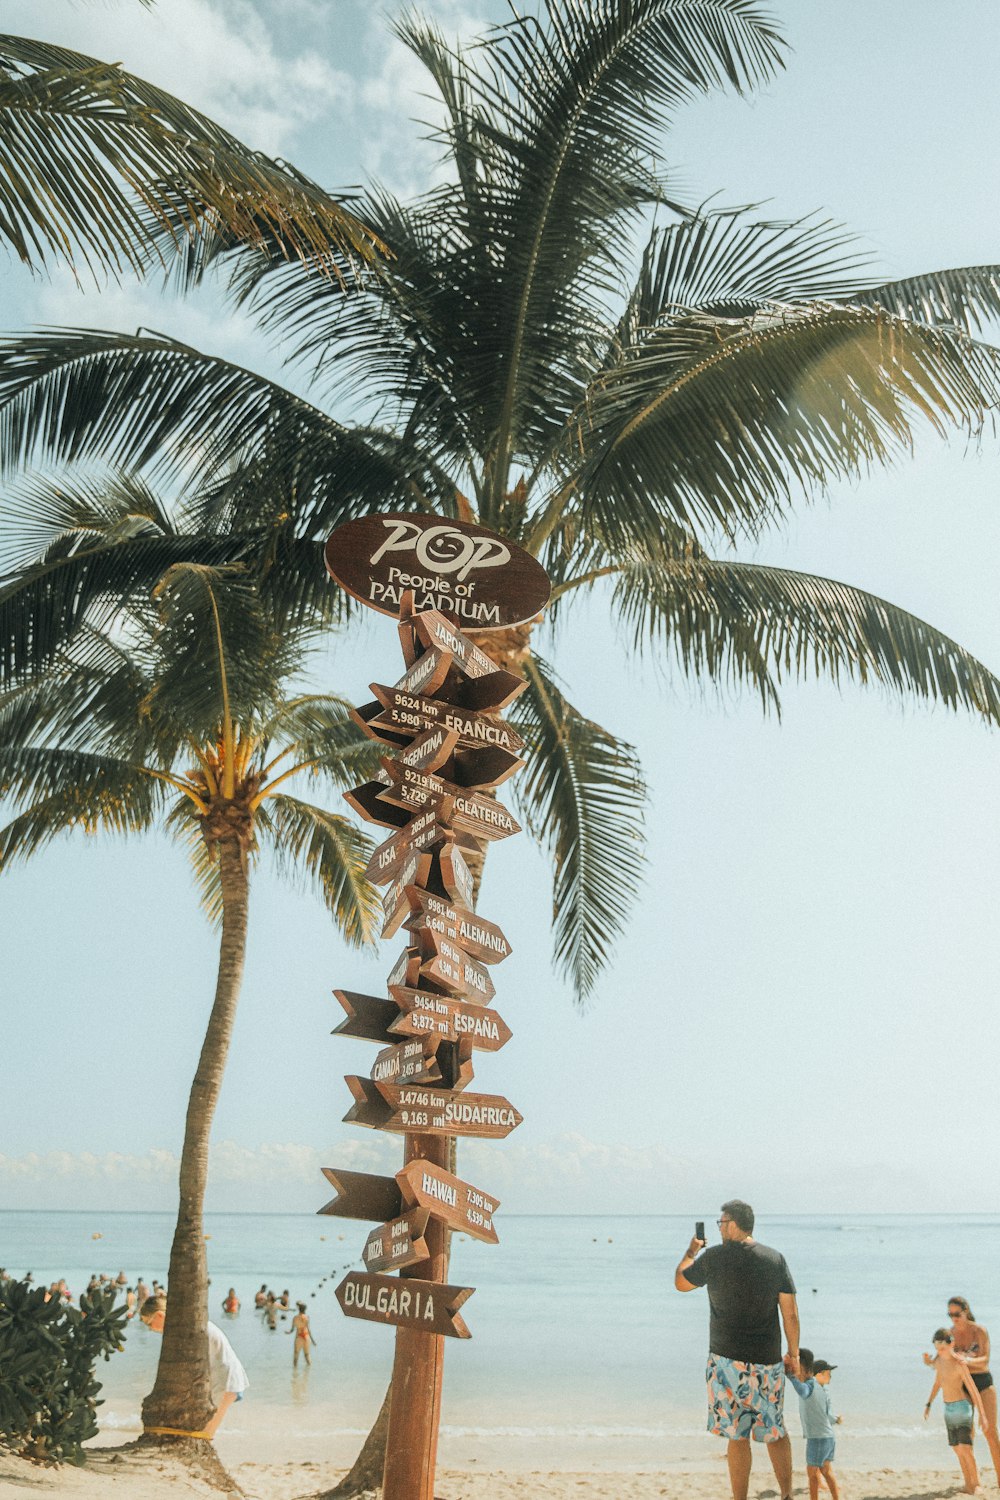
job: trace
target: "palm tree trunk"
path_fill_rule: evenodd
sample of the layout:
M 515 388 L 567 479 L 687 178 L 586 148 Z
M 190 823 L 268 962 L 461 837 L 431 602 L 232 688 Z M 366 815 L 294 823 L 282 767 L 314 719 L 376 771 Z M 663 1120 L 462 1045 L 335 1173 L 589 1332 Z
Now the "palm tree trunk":
M 155 1383 L 141 1410 L 145 1428 L 168 1427 L 187 1432 L 200 1432 L 214 1410 L 210 1395 L 207 1329 L 207 1264 L 202 1217 L 207 1180 L 210 1133 L 222 1081 L 242 981 L 248 921 L 248 874 L 238 841 L 230 838 L 218 844 L 223 905 L 223 923 L 215 998 L 188 1103 L 179 1178 L 179 1207 L 170 1256 L 168 1278 L 168 1310 Z

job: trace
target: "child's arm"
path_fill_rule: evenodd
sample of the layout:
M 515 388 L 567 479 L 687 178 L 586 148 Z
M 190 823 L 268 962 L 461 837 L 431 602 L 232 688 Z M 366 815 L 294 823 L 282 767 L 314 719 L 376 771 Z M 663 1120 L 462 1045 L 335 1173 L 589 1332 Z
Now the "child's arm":
M 924 1420 L 927 1420 L 934 1400 L 940 1388 L 940 1378 L 937 1377 L 932 1388 L 924 1410 Z
M 808 1399 L 812 1394 L 816 1384 L 811 1376 L 805 1381 L 800 1381 L 797 1377 L 790 1375 L 785 1376 L 801 1398 Z
M 978 1413 L 979 1417 L 981 1430 L 984 1436 L 989 1432 L 989 1425 L 980 1393 L 967 1367 L 962 1372 L 963 1382 Z

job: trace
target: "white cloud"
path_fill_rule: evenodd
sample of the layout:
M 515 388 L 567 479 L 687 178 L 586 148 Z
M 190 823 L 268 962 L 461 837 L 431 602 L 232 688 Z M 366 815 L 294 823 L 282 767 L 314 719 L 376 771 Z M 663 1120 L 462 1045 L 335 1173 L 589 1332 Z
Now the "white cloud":
M 255 148 L 273 155 L 289 153 L 295 131 L 352 98 L 351 77 L 332 66 L 321 54 L 309 48 L 290 58 L 279 55 L 271 29 L 249 0 L 227 0 L 224 6 L 210 0 L 173 0 L 148 10 L 136 5 L 85 8 L 49 3 L 41 9 L 35 0 L 7 0 L 4 17 L 4 29 L 50 41 L 114 62 L 168 91 L 217 120 Z

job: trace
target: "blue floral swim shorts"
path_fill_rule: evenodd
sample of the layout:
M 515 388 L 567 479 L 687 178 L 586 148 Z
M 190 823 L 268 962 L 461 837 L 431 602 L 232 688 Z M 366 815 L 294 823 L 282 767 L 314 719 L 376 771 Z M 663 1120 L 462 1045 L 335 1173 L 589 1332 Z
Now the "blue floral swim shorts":
M 732 1440 L 751 1438 L 764 1443 L 778 1441 L 786 1436 L 783 1415 L 785 1373 L 783 1364 L 768 1365 L 743 1362 L 709 1354 L 706 1373 L 708 1400 L 708 1430 L 716 1435 Z

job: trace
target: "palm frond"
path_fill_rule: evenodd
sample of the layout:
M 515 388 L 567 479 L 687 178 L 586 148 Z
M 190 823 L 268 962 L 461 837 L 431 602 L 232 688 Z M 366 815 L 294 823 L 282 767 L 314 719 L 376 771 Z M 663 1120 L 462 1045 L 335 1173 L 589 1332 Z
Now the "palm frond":
M 606 362 L 614 364 L 666 319 L 695 310 L 725 317 L 750 317 L 765 304 L 831 300 L 840 294 L 851 298 L 859 291 L 858 272 L 866 263 L 852 236 L 835 223 L 811 217 L 791 222 L 760 221 L 750 217 L 746 210 L 734 209 L 687 217 L 677 224 L 653 229 L 644 248 L 639 270 Z
M 489 524 L 508 486 L 509 467 L 525 413 L 536 389 L 550 381 L 566 341 L 566 314 L 580 315 L 580 292 L 589 288 L 597 304 L 618 271 L 606 250 L 608 224 L 635 210 L 635 163 L 657 155 L 661 128 L 679 104 L 715 87 L 748 88 L 771 75 L 780 62 L 782 44 L 760 7 L 747 0 L 598 0 L 584 7 L 573 0 L 546 0 L 543 23 L 519 16 L 494 33 L 487 57 L 492 76 L 479 75 L 478 91 L 495 119 L 494 138 L 509 160 L 502 206 L 492 225 L 499 276 L 508 292 L 502 335 L 497 342 L 496 458 L 484 520 Z
M 1000 265 L 982 265 L 936 271 L 867 288 L 846 298 L 859 305 L 884 309 L 895 317 L 909 318 L 934 327 L 959 328 L 971 336 L 979 335 L 987 323 L 1000 317 Z
M 87 832 L 131 833 L 148 830 L 163 800 L 163 786 L 138 768 L 111 756 L 0 741 L 0 797 L 9 797 L 16 803 L 29 803 L 0 830 L 0 872 L 16 860 L 25 860 L 60 834 L 80 829 Z
M 107 626 L 130 600 L 147 597 L 167 569 L 183 561 L 210 566 L 226 564 L 245 547 L 244 539 L 199 535 L 139 535 L 136 539 L 92 542 L 83 534 L 67 549 L 51 549 L 42 561 L 0 578 L 0 680 L 44 669 L 84 625 Z
M 374 238 L 345 207 L 291 168 L 253 151 L 206 116 L 118 67 L 58 46 L 9 35 L 0 37 L 0 232 L 23 262 L 40 269 L 62 259 L 81 270 L 118 275 L 126 268 L 141 272 L 165 249 L 152 227 L 167 231 L 176 250 L 208 224 L 252 245 L 266 238 L 281 245 L 284 251 L 336 275 L 344 252 L 367 257 Z
M 874 310 L 819 304 L 803 308 L 784 307 L 741 321 L 689 316 L 657 331 L 615 370 L 594 385 L 565 453 L 584 452 L 575 480 L 581 523 L 600 533 L 619 556 L 656 534 L 661 516 L 690 528 L 717 526 L 730 535 L 743 528 L 757 533 L 765 522 L 786 512 L 794 489 L 813 495 L 837 478 L 853 477 L 911 447 L 921 422 L 943 435 L 950 427 L 978 431 L 1000 399 L 1000 354 L 954 331 L 929 330 Z
M 265 741 L 286 746 L 292 751 L 288 761 L 308 763 L 314 772 L 338 787 L 349 788 L 372 776 L 378 768 L 380 754 L 385 748 L 361 731 L 350 717 L 351 706 L 347 701 L 328 694 L 308 694 L 283 702 L 262 724 L 260 734 Z
M 221 880 L 221 866 L 218 858 L 212 856 L 202 832 L 202 820 L 190 799 L 182 795 L 170 809 L 165 821 L 165 828 L 186 847 L 201 908 L 209 923 L 216 930 L 221 931 L 224 912 L 224 904 Z
M 280 868 L 287 874 L 311 880 L 347 942 L 355 947 L 375 943 L 381 923 L 381 903 L 376 889 L 363 877 L 373 846 L 347 819 L 284 794 L 276 794 L 260 805 L 256 822 L 263 839 L 274 851 Z
M 769 675 L 777 682 L 822 676 L 836 683 L 849 680 L 976 714 L 991 723 L 1000 723 L 1000 682 L 982 663 L 941 632 L 899 607 L 862 590 L 823 577 L 754 564 L 717 561 L 693 551 L 686 557 L 625 568 L 616 586 L 614 612 L 632 633 L 635 648 L 671 652 L 688 674 L 702 673 L 716 680 L 749 681 L 760 691 L 765 706 L 776 701 Z M 755 654 L 749 659 L 737 649 L 747 641 Z
M 529 687 L 515 702 L 508 716 L 525 738 L 529 754 L 528 767 L 517 780 L 514 796 L 528 829 L 550 856 L 554 868 L 553 915 L 554 954 L 559 968 L 572 980 L 578 1000 L 584 1000 L 591 992 L 626 921 L 644 857 L 645 786 L 634 749 L 579 713 L 567 700 L 550 669 L 536 654 L 525 667 Z

